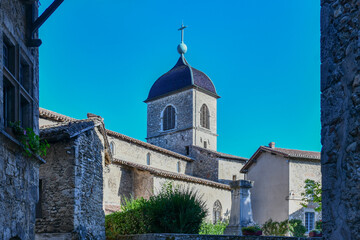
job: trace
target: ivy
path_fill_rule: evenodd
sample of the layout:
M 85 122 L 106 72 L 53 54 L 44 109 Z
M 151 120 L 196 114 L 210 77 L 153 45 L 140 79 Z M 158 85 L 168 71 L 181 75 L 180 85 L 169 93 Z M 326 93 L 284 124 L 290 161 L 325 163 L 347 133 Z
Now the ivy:
M 23 145 L 25 150 L 24 155 L 29 157 L 33 154 L 40 155 L 38 156 L 45 157 L 47 153 L 47 150 L 50 146 L 46 140 L 40 140 L 40 137 L 34 132 L 32 128 L 22 128 L 19 121 L 17 122 L 10 122 L 10 126 L 12 129 L 15 136 Z
M 302 197 L 303 196 L 301 205 L 304 207 L 308 207 L 310 203 L 315 203 L 318 205 L 315 209 L 316 212 L 321 212 L 322 208 L 322 190 L 320 182 L 315 181 L 310 179 L 306 179 L 305 182 L 305 192 L 301 193 Z

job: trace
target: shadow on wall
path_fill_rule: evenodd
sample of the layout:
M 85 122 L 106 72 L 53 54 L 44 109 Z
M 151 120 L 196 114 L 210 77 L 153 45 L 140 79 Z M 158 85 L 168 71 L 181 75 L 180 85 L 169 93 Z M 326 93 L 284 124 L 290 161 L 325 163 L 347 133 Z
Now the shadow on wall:
M 134 197 L 133 186 L 133 171 L 131 168 L 121 167 L 121 176 L 119 182 L 119 186 L 118 193 L 117 195 L 121 198 L 120 203 L 123 204 L 125 203 L 125 198 L 129 199 L 132 197 Z

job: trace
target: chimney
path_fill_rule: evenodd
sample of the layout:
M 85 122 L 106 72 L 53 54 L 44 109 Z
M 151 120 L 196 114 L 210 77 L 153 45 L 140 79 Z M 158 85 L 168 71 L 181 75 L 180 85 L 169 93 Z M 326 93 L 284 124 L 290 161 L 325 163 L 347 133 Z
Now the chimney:
M 270 142 L 269 145 L 270 148 L 274 149 L 275 147 L 275 142 Z

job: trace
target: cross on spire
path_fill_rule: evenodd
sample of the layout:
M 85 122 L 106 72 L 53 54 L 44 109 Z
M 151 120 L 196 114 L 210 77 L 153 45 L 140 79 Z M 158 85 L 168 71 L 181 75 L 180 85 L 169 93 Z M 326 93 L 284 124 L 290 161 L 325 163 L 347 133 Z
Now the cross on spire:
M 184 29 L 188 27 L 183 25 L 185 24 L 182 23 L 181 27 L 177 30 L 181 31 L 181 41 L 183 44 L 184 40 L 183 42 L 184 38 Z

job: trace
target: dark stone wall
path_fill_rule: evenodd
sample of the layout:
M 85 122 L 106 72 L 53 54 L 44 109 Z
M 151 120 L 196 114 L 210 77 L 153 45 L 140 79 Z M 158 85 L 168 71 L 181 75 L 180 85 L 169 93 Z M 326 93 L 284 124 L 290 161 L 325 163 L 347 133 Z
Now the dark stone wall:
M 326 239 L 360 239 L 360 158 L 359 154 L 360 148 L 360 41 L 360 0 L 321 0 L 321 8 L 321 101 L 322 143 L 323 147 L 321 155 L 322 165 L 323 200 L 323 228 Z
M 41 166 L 40 171 L 40 177 L 43 189 L 41 196 L 42 201 L 41 208 L 42 217 L 37 219 L 36 226 L 36 231 L 39 237 L 47 236 L 47 233 L 71 233 L 73 238 L 85 239 L 87 237 L 92 237 L 95 239 L 105 239 L 105 215 L 103 209 L 103 156 L 102 158 L 103 145 L 99 134 L 96 130 L 92 129 L 81 134 L 73 139 L 69 139 L 56 142 L 52 142 L 46 158 L 47 163 Z
M 47 153 L 46 159 L 46 164 L 41 165 L 39 173 L 39 177 L 42 182 L 42 191 L 40 192 L 41 204 L 40 213 L 42 214 L 36 220 L 36 233 L 67 233 L 72 231 L 74 227 L 74 197 L 75 175 L 74 167 L 76 146 L 75 139 L 73 139 L 50 143 L 50 148 Z
M 210 151 L 207 150 L 199 147 L 194 146 L 190 146 L 190 154 L 189 156 L 195 160 L 191 163 L 192 167 L 190 171 L 192 171 L 192 175 L 196 177 L 208 179 L 214 181 L 218 181 L 218 177 L 219 165 L 218 160 L 216 155 Z M 189 174 L 188 172 L 185 173 Z
M 38 182 L 40 161 L 35 159 L 26 157 L 23 155 L 24 151 L 20 145 L 12 141 L 0 132 L 0 239 L 9 239 L 12 237 L 18 236 L 23 240 L 34 239 L 35 211 L 35 206 L 38 200 Z
M 116 239 L 123 240 L 121 239 L 132 240 L 320 240 L 323 238 L 309 238 L 287 237 L 265 236 L 240 236 L 218 235 L 205 235 L 185 234 L 145 234 L 141 235 L 128 235 L 119 237 Z

